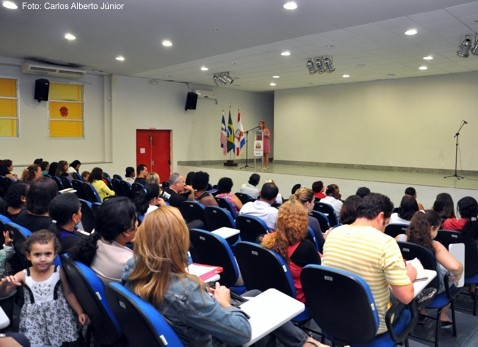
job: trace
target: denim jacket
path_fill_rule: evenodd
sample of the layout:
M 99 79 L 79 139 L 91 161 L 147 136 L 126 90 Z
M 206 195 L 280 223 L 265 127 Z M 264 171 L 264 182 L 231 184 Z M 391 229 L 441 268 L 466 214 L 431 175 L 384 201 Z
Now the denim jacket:
M 162 303 L 158 309 L 168 321 L 178 336 L 185 346 L 202 347 L 209 347 L 221 345 L 223 343 L 230 345 L 241 345 L 249 341 L 251 337 L 251 326 L 245 314 L 235 307 L 222 308 L 218 302 L 205 291 L 201 290 L 198 284 L 188 278 L 181 276 L 173 275 L 170 280 L 169 287 Z

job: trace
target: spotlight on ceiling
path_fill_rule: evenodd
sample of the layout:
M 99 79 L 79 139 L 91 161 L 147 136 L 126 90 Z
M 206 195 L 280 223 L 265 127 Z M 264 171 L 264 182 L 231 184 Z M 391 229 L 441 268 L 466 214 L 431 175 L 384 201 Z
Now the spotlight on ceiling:
M 316 73 L 321 74 L 325 72 L 326 72 L 330 73 L 335 71 L 335 68 L 333 64 L 333 60 L 332 56 L 318 56 L 320 57 L 316 57 L 308 59 L 306 63 L 306 66 L 308 70 L 311 75 Z
M 459 48 L 457 52 L 457 55 L 460 57 L 465 58 L 469 57 L 469 52 L 472 45 L 471 39 L 469 35 L 466 35 L 464 39 L 461 43 Z M 476 49 L 476 44 L 475 47 Z
M 222 73 L 218 73 L 214 74 L 213 79 L 213 80 L 216 85 L 217 86 L 231 84 L 235 81 L 234 80 L 232 77 L 231 78 L 229 72 L 220 72 Z

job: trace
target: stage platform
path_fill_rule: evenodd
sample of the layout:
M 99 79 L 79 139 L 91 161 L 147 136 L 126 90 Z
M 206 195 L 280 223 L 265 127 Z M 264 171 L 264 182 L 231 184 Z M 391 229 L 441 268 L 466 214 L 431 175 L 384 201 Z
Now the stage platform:
M 216 184 L 221 177 L 232 177 L 234 184 L 233 191 L 238 191 L 241 184 L 246 182 L 251 173 L 255 172 L 261 175 L 260 187 L 268 179 L 273 179 L 279 187 L 281 193 L 285 198 L 290 195 L 292 186 L 299 183 L 303 186 L 311 187 L 312 183 L 317 180 L 322 180 L 325 185 L 334 183 L 339 185 L 343 198 L 355 193 L 358 187 L 367 186 L 373 191 L 388 195 L 397 206 L 407 186 L 413 186 L 417 191 L 417 200 L 427 208 L 431 208 L 437 194 L 443 192 L 450 193 L 456 203 L 461 197 L 470 195 L 478 200 L 478 172 L 468 172 L 458 171 L 458 175 L 465 177 L 461 179 L 454 177 L 444 177 L 454 174 L 453 170 L 448 171 L 442 170 L 391 168 L 384 167 L 374 168 L 342 165 L 338 166 L 323 164 L 288 162 L 275 162 L 270 164 L 268 170 L 263 170 L 258 160 L 254 168 L 254 161 L 248 161 L 248 167 L 245 167 L 245 162 L 236 160 L 237 166 L 226 166 L 221 162 L 188 162 L 178 163 L 179 171 L 185 175 L 190 171 L 205 171 L 210 174 L 210 184 Z

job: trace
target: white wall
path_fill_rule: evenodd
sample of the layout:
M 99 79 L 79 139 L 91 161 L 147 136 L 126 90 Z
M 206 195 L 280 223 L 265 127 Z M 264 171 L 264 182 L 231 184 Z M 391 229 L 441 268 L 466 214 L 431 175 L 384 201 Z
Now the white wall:
M 475 152 L 478 147 L 478 114 L 475 110 L 478 96 L 478 72 L 463 74 L 459 74 L 336 85 L 279 91 L 275 95 L 275 159 L 293 161 L 407 167 L 445 169 L 453 169 L 455 154 L 455 134 L 463 120 L 467 120 L 469 124 L 462 129 L 460 140 L 462 170 L 478 170 L 478 157 Z
M 22 168 L 40 157 L 51 162 L 62 160 L 71 161 L 78 158 L 83 164 L 81 170 L 90 170 L 96 165 L 111 173 L 124 174 L 125 166 L 136 166 L 136 129 L 172 129 L 172 170 L 175 171 L 177 161 L 208 160 L 224 160 L 219 143 L 222 110 L 226 111 L 226 121 L 230 107 L 234 126 L 237 121 L 237 111 L 240 107 L 242 122 L 245 130 L 256 126 L 261 118 L 273 127 L 273 94 L 244 92 L 225 89 L 215 89 L 218 102 L 211 100 L 199 99 L 196 110 L 184 110 L 188 86 L 184 83 L 166 82 L 160 81 L 156 84 L 150 84 L 147 79 L 119 76 L 107 77 L 88 75 L 80 80 L 70 80 L 47 77 L 51 82 L 76 83 L 84 83 L 84 139 L 64 140 L 48 138 L 48 102 L 40 103 L 33 99 L 35 80 L 44 76 L 22 74 L 20 67 L 21 61 L 0 57 L 0 77 L 19 78 L 19 97 L 20 137 L 13 139 L 0 138 L 0 158 L 13 160 L 16 167 L 15 172 L 20 175 Z M 245 158 L 244 151 L 238 159 Z

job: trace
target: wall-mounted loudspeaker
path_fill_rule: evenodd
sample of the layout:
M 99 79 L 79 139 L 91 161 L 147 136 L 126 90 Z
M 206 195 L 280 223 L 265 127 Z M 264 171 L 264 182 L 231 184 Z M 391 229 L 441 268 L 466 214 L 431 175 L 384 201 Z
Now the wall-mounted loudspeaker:
M 187 95 L 185 110 L 192 109 L 190 110 L 195 110 L 196 108 L 198 96 L 198 94 L 193 92 L 188 92 Z
M 38 101 L 39 102 L 44 101 L 48 101 L 49 90 L 49 86 L 50 82 L 46 79 L 37 79 L 35 82 L 34 99 Z

